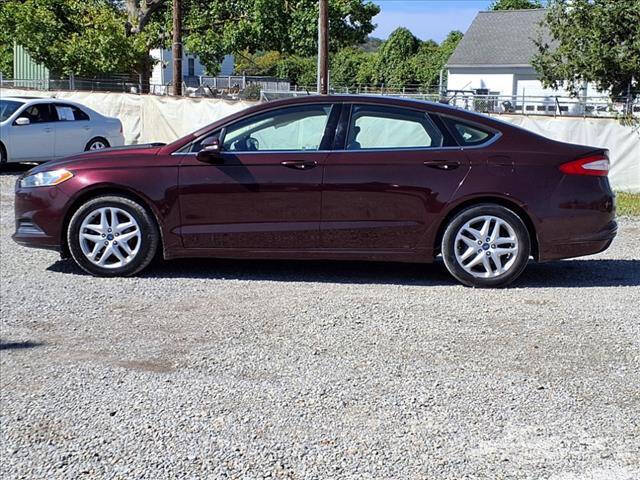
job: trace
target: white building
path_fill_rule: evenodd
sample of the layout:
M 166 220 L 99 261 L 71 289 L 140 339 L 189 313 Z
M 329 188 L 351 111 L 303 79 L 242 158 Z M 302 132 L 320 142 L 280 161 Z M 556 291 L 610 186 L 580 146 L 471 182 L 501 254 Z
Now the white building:
M 172 51 L 167 49 L 152 49 L 150 55 L 157 61 L 153 69 L 150 83 L 153 85 L 166 85 L 173 82 L 173 58 Z M 197 78 L 201 76 L 207 75 L 205 68 L 200 62 L 197 56 L 183 52 L 182 67 L 182 73 L 184 81 L 189 85 L 190 83 L 197 82 Z M 226 55 L 221 65 L 220 75 L 232 75 L 234 68 L 234 57 L 231 55 Z
M 513 96 L 515 100 L 527 96 L 555 98 L 568 95 L 567 91 L 544 88 L 537 73 L 531 65 L 531 60 L 538 50 L 534 42 L 540 35 L 548 40 L 549 34 L 541 24 L 546 12 L 544 8 L 527 10 L 485 11 L 479 12 L 463 38 L 450 58 L 446 67 L 448 72 L 447 90 L 456 91 L 466 91 L 492 95 Z M 599 92 L 587 85 L 582 95 L 597 96 Z

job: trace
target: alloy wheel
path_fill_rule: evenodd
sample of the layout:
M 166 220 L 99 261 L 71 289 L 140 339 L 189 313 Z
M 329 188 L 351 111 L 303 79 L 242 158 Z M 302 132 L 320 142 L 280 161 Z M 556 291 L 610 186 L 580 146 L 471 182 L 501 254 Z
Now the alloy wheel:
M 103 207 L 94 210 L 87 214 L 83 220 L 79 232 L 79 242 L 82 252 L 89 261 L 102 268 L 112 269 L 121 267 L 131 262 L 139 252 L 142 238 L 140 226 L 134 217 L 123 209 L 112 207 Z
M 454 244 L 455 257 L 460 266 L 469 274 L 477 278 L 494 278 L 505 274 L 512 268 L 516 260 L 519 248 L 518 238 L 513 227 L 504 219 L 490 215 L 482 215 L 467 221 L 457 232 Z
M 99 140 L 95 140 L 97 141 L 92 142 L 89 148 L 90 152 L 92 150 L 98 150 L 106 148 L 106 147 L 105 143 Z

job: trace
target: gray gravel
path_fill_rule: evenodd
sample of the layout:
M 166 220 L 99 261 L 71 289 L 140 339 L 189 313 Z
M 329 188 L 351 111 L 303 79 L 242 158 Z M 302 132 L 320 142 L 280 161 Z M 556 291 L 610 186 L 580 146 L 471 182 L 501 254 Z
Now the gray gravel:
M 351 263 L 180 261 L 157 264 L 138 279 L 93 279 L 54 253 L 19 247 L 9 239 L 13 229 L 13 174 L 1 174 L 0 478 L 111 478 L 470 479 L 636 480 L 640 477 L 640 220 L 622 219 L 620 235 L 609 250 L 594 257 L 530 266 L 513 288 L 495 291 L 475 290 L 456 285 L 440 263 L 431 266 Z

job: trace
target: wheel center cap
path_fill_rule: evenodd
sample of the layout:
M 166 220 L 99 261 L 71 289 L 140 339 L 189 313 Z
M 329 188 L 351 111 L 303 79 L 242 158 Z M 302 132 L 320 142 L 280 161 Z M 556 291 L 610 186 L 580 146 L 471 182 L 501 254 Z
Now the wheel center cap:
M 486 251 L 487 250 L 489 250 L 490 246 L 488 243 L 485 243 L 482 245 L 482 249 Z
M 112 240 L 114 239 L 114 235 L 112 234 L 108 234 L 107 236 L 107 240 L 111 241 Z

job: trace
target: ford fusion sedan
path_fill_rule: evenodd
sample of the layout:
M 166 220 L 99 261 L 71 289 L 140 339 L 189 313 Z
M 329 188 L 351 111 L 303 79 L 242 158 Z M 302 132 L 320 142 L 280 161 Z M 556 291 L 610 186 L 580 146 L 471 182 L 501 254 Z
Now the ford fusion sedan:
M 360 260 L 429 263 L 441 254 L 448 271 L 465 286 L 500 287 L 518 278 L 530 259 L 540 262 L 597 253 L 607 248 L 616 234 L 614 198 L 607 177 L 610 164 L 606 149 L 556 142 L 491 118 L 439 104 L 387 97 L 347 96 L 306 96 L 260 104 L 218 121 L 168 145 L 149 145 L 92 152 L 38 166 L 17 180 L 15 210 L 16 230 L 13 239 L 23 245 L 57 250 L 91 274 L 102 276 L 130 276 L 143 270 L 159 252 L 165 259 L 188 257 Z
M 0 162 L 42 162 L 64 157 L 81 152 L 124 145 L 122 123 L 116 118 L 106 117 L 80 104 L 66 100 L 54 99 L 3 97 L 0 101 Z

